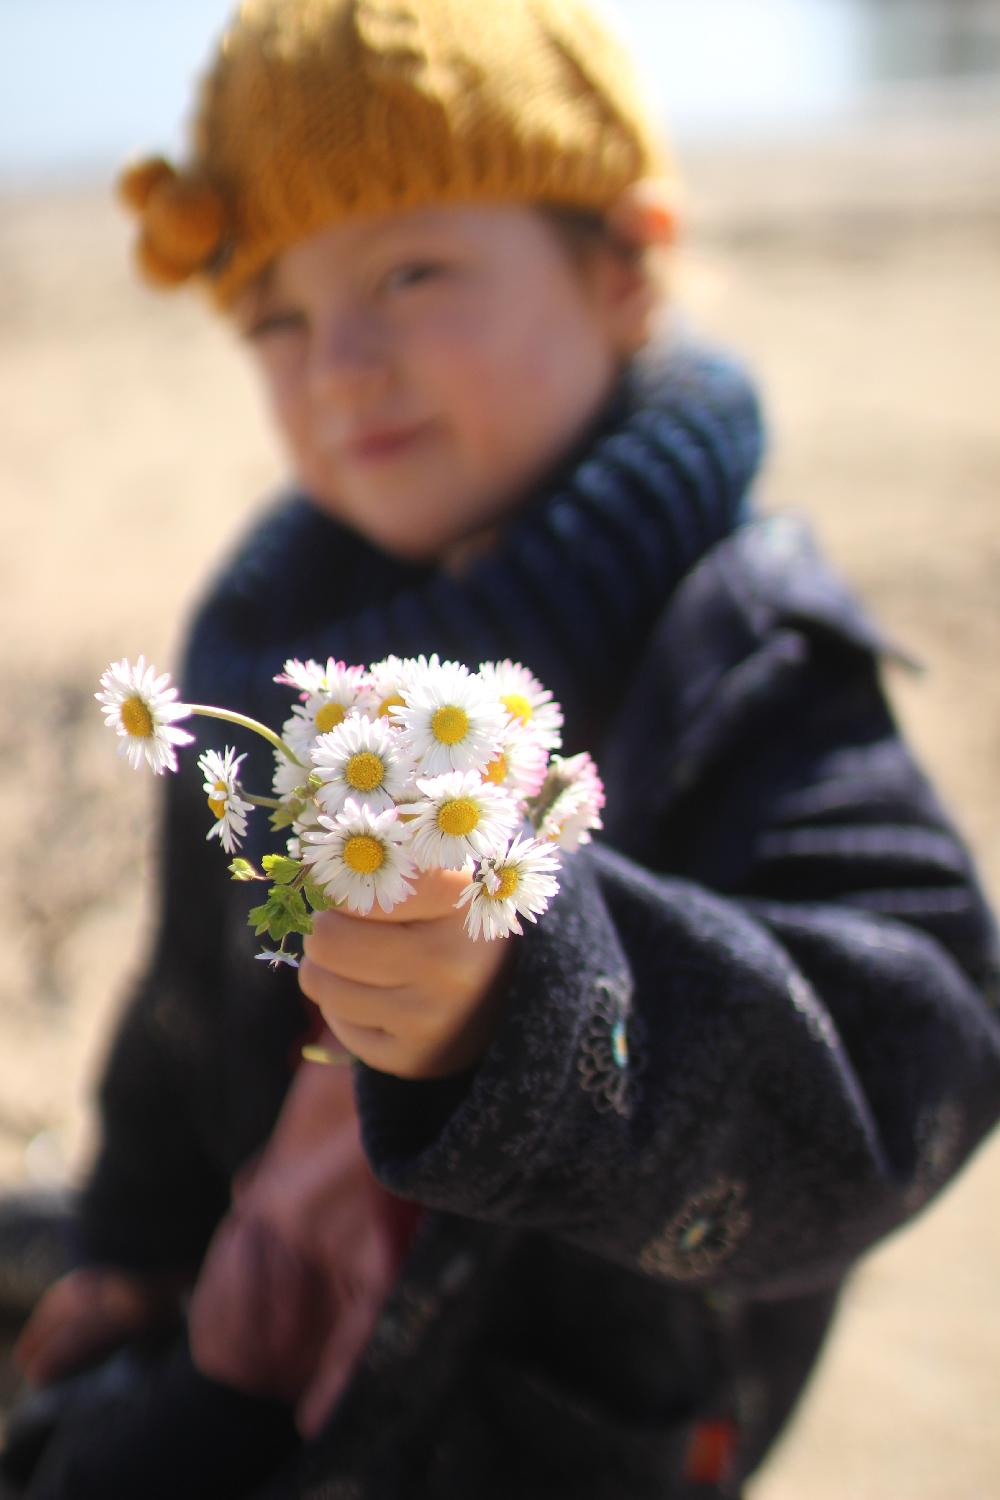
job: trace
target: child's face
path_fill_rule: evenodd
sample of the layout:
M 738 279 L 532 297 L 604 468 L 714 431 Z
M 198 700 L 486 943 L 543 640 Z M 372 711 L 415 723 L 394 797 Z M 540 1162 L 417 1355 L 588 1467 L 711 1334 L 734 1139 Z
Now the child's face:
M 543 215 L 525 206 L 424 208 L 330 227 L 288 249 L 236 306 L 237 320 L 254 348 L 275 415 L 301 485 L 320 506 L 391 553 L 408 558 L 446 558 L 450 548 L 490 526 L 575 442 L 607 397 L 625 353 L 638 341 L 635 289 L 620 258 L 604 246 L 578 265 Z

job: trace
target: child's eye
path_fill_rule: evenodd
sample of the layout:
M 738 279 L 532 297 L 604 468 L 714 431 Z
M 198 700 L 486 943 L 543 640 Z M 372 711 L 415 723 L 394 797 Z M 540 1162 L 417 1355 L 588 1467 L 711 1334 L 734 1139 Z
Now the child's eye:
M 305 327 L 305 319 L 301 313 L 290 311 L 277 311 L 263 315 L 251 322 L 245 332 L 245 336 L 253 342 L 277 335 L 299 332 Z
M 384 279 L 385 288 L 390 291 L 404 290 L 423 285 L 444 275 L 444 267 L 439 263 L 431 261 L 414 261 L 400 264 L 390 271 Z

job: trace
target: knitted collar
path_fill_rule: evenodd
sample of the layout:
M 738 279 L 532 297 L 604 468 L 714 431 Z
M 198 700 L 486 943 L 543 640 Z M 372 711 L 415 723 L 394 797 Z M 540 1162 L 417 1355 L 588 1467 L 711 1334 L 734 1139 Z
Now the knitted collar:
M 706 551 L 745 518 L 748 492 L 760 462 L 764 438 L 754 390 L 742 368 L 728 356 L 676 339 L 631 363 L 589 432 L 510 517 L 496 546 L 457 578 L 431 566 L 394 560 L 299 496 L 285 501 L 260 523 L 219 581 L 197 620 L 188 657 L 186 694 L 194 701 L 222 701 L 269 721 L 287 713 L 287 691 L 274 688 L 271 680 L 288 656 L 368 663 L 388 654 L 437 653 L 471 663 L 508 657 L 528 664 L 564 706 L 573 745 L 605 723 L 610 685 L 621 679 L 623 661 L 635 658 L 678 581 Z

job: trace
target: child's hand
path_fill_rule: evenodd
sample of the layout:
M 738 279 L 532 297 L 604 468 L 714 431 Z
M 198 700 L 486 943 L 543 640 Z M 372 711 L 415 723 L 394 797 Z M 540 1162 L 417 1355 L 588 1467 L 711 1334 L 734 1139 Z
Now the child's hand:
M 318 1005 L 328 1026 L 345 1048 L 373 1068 L 404 1078 L 432 1078 L 459 1072 L 477 1063 L 490 1043 L 502 999 L 501 972 L 513 951 L 507 941 L 472 940 L 464 930 L 464 913 L 453 906 L 469 878 L 465 871 L 435 870 L 421 874 L 414 895 L 386 915 L 377 906 L 363 918 L 340 909 L 316 916 L 313 934 L 305 939 L 299 982 L 304 993 Z
M 26 1380 L 38 1387 L 44 1386 L 102 1358 L 176 1314 L 176 1290 L 161 1277 L 146 1277 L 111 1268 L 96 1267 L 73 1270 L 58 1280 L 45 1292 L 21 1333 L 12 1355 Z
M 190 1301 L 188 1329 L 193 1360 L 207 1376 L 237 1389 L 292 1404 L 299 1429 L 305 1438 L 314 1436 L 344 1389 L 372 1335 L 381 1308 L 396 1281 L 402 1256 L 398 1210 L 375 1182 L 362 1149 L 349 1069 L 305 1064 L 298 1069 L 262 1156 L 241 1170 L 234 1185 L 232 1207 L 215 1232 Z

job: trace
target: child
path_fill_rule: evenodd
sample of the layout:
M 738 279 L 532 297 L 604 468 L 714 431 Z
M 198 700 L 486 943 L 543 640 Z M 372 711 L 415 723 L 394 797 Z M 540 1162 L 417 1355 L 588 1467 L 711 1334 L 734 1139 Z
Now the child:
M 609 792 L 602 840 L 573 857 L 551 910 L 523 939 L 470 944 L 453 905 L 461 880 L 439 871 L 387 918 L 324 914 L 298 977 L 253 965 L 246 894 L 206 842 L 199 778 L 181 772 L 167 786 L 160 931 L 149 969 L 119 1027 L 102 1088 L 103 1140 L 80 1208 L 81 1267 L 50 1289 L 21 1339 L 22 1365 L 59 1412 L 26 1494 L 33 1496 L 233 1495 L 582 1500 L 738 1495 L 793 1406 L 823 1339 L 843 1278 L 861 1252 L 924 1204 L 982 1139 L 1000 1109 L 1000 1027 L 985 997 L 996 990 L 998 939 L 964 850 L 900 740 L 877 683 L 883 640 L 791 521 L 750 521 L 744 505 L 760 449 L 755 406 L 728 362 L 658 334 L 648 252 L 673 226 L 669 172 L 618 50 L 574 0 L 248 0 L 219 52 L 202 96 L 189 169 L 150 161 L 126 176 L 145 273 L 163 284 L 199 279 L 249 340 L 300 492 L 260 522 L 200 608 L 189 636 L 182 694 L 280 721 L 288 694 L 272 681 L 288 657 L 331 658 L 324 701 L 336 710 L 339 660 L 367 663 L 388 653 L 523 661 L 563 703 L 565 747 L 595 752 Z M 292 1066 L 311 1012 L 359 1059 L 352 1071 Z

